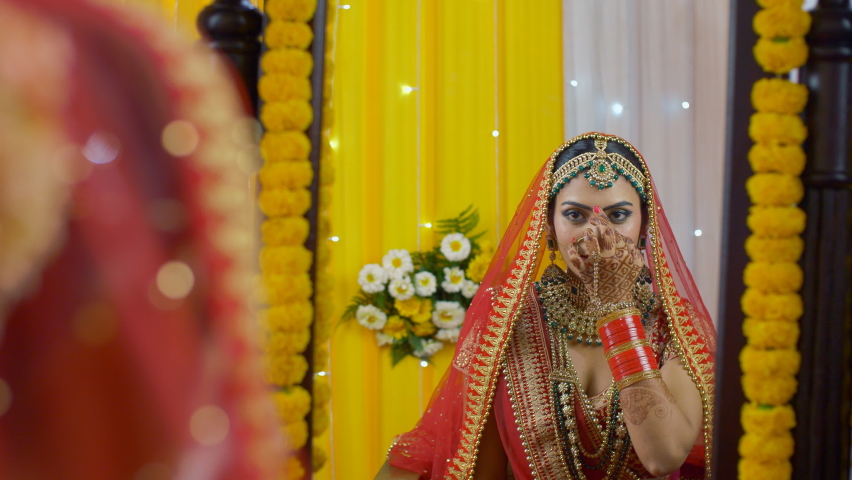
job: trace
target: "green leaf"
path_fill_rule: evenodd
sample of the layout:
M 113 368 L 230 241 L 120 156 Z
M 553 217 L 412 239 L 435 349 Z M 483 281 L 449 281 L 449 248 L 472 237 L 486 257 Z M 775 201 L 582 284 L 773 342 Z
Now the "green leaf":
M 408 343 L 410 344 L 413 351 L 423 351 L 422 339 L 418 336 L 412 333 L 408 337 Z
M 399 342 L 395 341 L 391 348 L 391 354 L 392 366 L 396 366 L 399 362 L 407 356 L 412 354 L 412 350 L 410 344 L 404 340 Z

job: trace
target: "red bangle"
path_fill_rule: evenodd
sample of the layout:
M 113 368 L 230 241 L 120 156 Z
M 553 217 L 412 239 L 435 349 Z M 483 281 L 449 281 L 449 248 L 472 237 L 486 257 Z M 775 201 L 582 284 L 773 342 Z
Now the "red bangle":
M 652 348 L 648 342 L 644 328 L 641 323 L 641 317 L 631 312 L 625 312 L 630 314 L 615 318 L 607 317 L 600 322 L 598 330 L 609 366 L 617 385 L 621 388 L 646 378 L 651 378 L 659 375 L 659 367 Z

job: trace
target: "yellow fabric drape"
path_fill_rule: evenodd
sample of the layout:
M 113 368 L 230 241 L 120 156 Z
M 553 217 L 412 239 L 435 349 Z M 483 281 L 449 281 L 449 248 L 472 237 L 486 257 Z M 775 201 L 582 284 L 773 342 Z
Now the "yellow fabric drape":
M 341 240 L 333 247 L 337 310 L 341 311 L 358 288 L 357 273 L 364 264 L 378 262 L 389 248 L 417 249 L 419 235 L 421 249 L 431 248 L 439 239 L 420 224 L 454 216 L 471 203 L 479 208 L 487 240 L 498 242 L 497 231 L 508 223 L 525 188 L 546 157 L 563 141 L 562 106 L 561 10 L 559 0 L 538 1 L 534 9 L 520 1 L 441 1 L 353 0 L 339 15 L 333 102 L 337 176 L 333 231 Z M 373 478 L 393 437 L 415 425 L 452 357 L 448 347 L 433 357 L 434 366 L 422 367 L 410 357 L 392 369 L 387 349 L 378 349 L 373 334 L 354 322 L 339 326 L 332 340 L 331 369 L 333 403 L 331 464 L 315 478 Z M 406 94 L 404 86 L 419 88 Z

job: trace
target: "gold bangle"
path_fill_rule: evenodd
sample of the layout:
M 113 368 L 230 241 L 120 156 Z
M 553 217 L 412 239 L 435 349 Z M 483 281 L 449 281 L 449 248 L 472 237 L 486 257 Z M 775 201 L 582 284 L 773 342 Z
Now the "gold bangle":
M 614 348 L 610 351 L 605 354 L 605 357 L 607 361 L 616 356 L 629 350 L 639 347 L 647 347 L 651 345 L 646 338 L 640 338 L 642 339 L 637 339 L 626 342 Z
M 617 382 L 617 387 L 619 391 L 624 390 L 625 388 L 641 381 L 656 378 L 660 378 L 662 377 L 661 373 L 659 369 L 653 369 L 640 372 L 630 375 L 624 378 Z
M 600 318 L 596 323 L 596 327 L 598 330 L 605 325 L 613 320 L 627 316 L 641 316 L 641 312 L 634 306 L 630 306 L 625 308 L 623 307 L 619 309 L 613 311 Z

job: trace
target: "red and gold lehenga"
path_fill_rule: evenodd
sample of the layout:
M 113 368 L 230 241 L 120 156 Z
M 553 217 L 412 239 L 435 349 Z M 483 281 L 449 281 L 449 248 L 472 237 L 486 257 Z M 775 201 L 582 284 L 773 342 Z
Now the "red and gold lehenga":
M 548 211 L 548 194 L 553 188 L 551 175 L 558 155 L 575 141 L 591 137 L 617 142 L 630 149 L 641 162 L 644 175 L 651 179 L 645 160 L 622 138 L 590 132 L 565 143 L 553 153 L 531 183 L 511 222 L 467 315 L 453 361 L 416 428 L 398 437 L 388 456 L 390 465 L 421 474 L 421 478 L 468 479 L 472 474 L 486 418 L 492 406 L 511 472 L 515 479 L 616 478 L 651 478 L 639 462 L 630 443 L 618 403 L 618 390 L 614 385 L 592 398 L 585 395 L 569 362 L 561 364 L 550 350 L 554 339 L 542 314 L 540 289 L 545 263 L 545 246 L 543 229 Z M 643 275 L 658 303 L 648 311 L 646 330 L 659 364 L 679 356 L 699 392 L 703 405 L 703 430 L 682 468 L 668 478 L 710 478 L 714 375 L 715 330 L 675 240 L 652 181 L 647 193 L 646 270 Z

